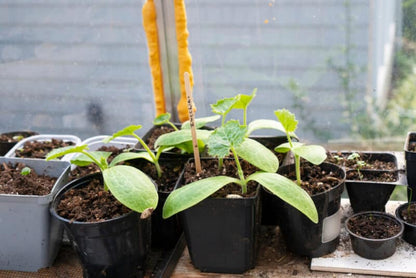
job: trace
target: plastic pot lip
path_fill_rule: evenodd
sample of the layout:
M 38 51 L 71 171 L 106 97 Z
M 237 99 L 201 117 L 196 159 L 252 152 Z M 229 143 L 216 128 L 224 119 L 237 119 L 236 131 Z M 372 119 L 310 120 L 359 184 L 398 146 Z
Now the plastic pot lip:
M 359 212 L 352 215 L 347 218 L 345 222 L 345 228 L 349 235 L 359 239 L 371 242 L 382 242 L 390 240 L 401 237 L 404 231 L 404 224 L 400 221 L 393 215 L 384 212 L 376 211 L 366 211 L 362 212 Z M 354 233 L 348 228 L 348 224 L 352 217 L 358 216 L 361 215 L 365 215 L 367 214 L 371 214 L 380 216 L 384 218 L 388 218 L 393 220 L 400 224 L 400 228 L 401 226 L 399 233 L 391 237 L 382 239 L 372 239 L 361 236 Z
M 400 214 L 400 211 L 409 204 L 415 204 L 416 202 L 416 201 L 412 201 L 414 202 L 407 202 L 402 204 L 398 207 L 396 208 L 395 213 L 396 219 L 400 222 L 415 229 L 416 229 L 416 225 L 405 221 Z
M 64 187 L 59 190 L 52 201 L 50 208 L 50 212 L 53 216 L 61 221 L 71 225 L 71 224 L 82 225 L 88 225 L 90 226 L 95 225 L 99 225 L 105 223 L 109 223 L 114 222 L 127 217 L 131 215 L 136 213 L 140 215 L 141 214 L 133 210 L 123 215 L 110 219 L 98 222 L 87 222 L 75 221 L 62 217 L 56 212 L 55 208 L 61 196 L 67 191 L 75 187 L 79 186 L 81 181 L 86 181 L 93 178 L 103 178 L 100 172 L 97 173 L 94 173 L 80 178 L 67 183 Z

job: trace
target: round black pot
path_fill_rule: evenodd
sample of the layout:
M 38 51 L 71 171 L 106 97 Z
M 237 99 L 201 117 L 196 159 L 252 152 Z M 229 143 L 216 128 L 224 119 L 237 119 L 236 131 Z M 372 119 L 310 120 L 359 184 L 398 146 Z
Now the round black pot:
M 346 180 L 346 186 L 350 202 L 352 208 L 355 213 L 365 211 L 385 211 L 385 206 L 391 195 L 397 183 L 379 182 L 368 181 L 354 180 Z M 361 170 L 362 174 L 364 175 L 367 173 L 379 173 L 381 174 L 387 171 Z M 397 171 L 395 174 L 397 175 Z
M 306 216 L 290 205 L 284 202 L 278 197 L 275 198 L 276 202 L 280 202 L 281 212 L 281 219 L 280 228 L 283 234 L 287 247 L 293 252 L 299 255 L 303 255 L 311 257 L 318 257 L 334 252 L 339 243 L 341 213 L 340 206 L 341 195 L 344 189 L 345 179 L 345 171 L 340 167 L 336 165 L 328 163 L 322 163 L 320 166 L 322 170 L 335 172 L 341 181 L 338 185 L 327 191 L 317 194 L 311 196 L 317 209 L 319 218 L 319 222 L 316 224 L 311 221 Z M 293 164 L 281 167 L 277 173 L 285 175 L 295 170 L 295 165 Z
M 9 150 L 13 148 L 14 145 L 16 145 L 17 141 L 11 142 L 4 142 L 0 141 L 0 156 L 4 156 Z M 21 136 L 25 138 L 34 135 L 38 135 L 38 133 L 37 132 L 25 131 L 16 131 L 12 132 L 2 133 L 3 135 L 12 136 Z
M 399 221 L 393 216 L 383 212 L 373 211 L 363 212 L 357 213 L 351 216 L 346 220 L 345 225 L 346 229 L 350 236 L 353 251 L 360 256 L 369 259 L 375 260 L 379 260 L 387 258 L 393 255 L 395 252 L 398 240 L 403 233 L 404 228 L 403 224 Z M 393 236 L 389 238 L 383 239 L 371 239 L 363 237 L 352 232 L 349 228 L 349 223 L 353 217 L 366 214 L 370 214 L 374 217 L 386 218 L 393 220 L 398 223 L 401 227 L 400 232 Z
M 101 174 L 97 173 L 73 181 L 60 190 L 52 202 L 50 210 L 52 215 L 61 222 L 62 222 L 74 247 L 77 252 L 83 267 L 83 277 L 88 278 L 115 277 L 113 278 L 126 277 L 143 277 L 145 260 L 150 246 L 150 234 L 151 226 L 150 217 L 146 219 L 140 219 L 140 214 L 133 211 L 120 217 L 105 221 L 96 223 L 82 222 L 73 221 L 61 217 L 56 213 L 56 209 L 64 193 L 72 188 L 86 186 L 92 178 L 101 178 Z
M 416 132 L 409 132 L 406 137 L 405 145 L 404 146 L 405 158 L 406 170 L 406 174 L 408 186 L 410 190 L 408 190 L 408 198 L 409 202 L 416 201 L 416 193 L 415 195 L 416 189 L 416 152 L 410 151 L 409 152 L 409 147 L 412 143 L 416 142 Z M 413 193 L 412 195 L 410 189 Z
M 404 225 L 403 239 L 407 242 L 415 246 L 416 246 L 416 225 L 406 222 L 401 215 L 401 212 L 406 209 L 409 204 L 409 203 L 405 203 L 401 205 L 396 209 L 395 214 L 396 218 L 400 220 Z M 415 203 L 416 202 L 412 202 L 410 203 Z

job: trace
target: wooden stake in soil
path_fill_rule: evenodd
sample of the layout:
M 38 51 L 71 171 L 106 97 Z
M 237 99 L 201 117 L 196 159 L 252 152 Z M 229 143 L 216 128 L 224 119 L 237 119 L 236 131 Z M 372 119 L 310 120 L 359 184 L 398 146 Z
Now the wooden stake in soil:
M 187 104 L 188 108 L 189 118 L 191 130 L 193 147 L 195 164 L 196 168 L 196 172 L 199 173 L 201 172 L 201 166 L 199 152 L 197 140 L 196 130 L 195 126 L 193 108 L 193 102 L 191 89 L 190 84 L 190 80 L 189 73 L 185 71 L 184 75 L 185 87 L 187 99 Z

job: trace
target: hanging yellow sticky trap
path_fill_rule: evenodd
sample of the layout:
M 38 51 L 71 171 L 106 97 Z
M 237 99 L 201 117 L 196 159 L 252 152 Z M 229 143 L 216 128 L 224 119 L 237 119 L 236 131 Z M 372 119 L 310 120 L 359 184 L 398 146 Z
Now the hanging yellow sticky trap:
M 156 112 L 156 116 L 157 116 L 166 112 L 165 100 L 164 93 L 163 82 L 162 67 L 161 69 L 159 46 L 158 31 L 156 19 L 156 9 L 153 0 L 147 0 L 142 9 L 143 24 L 146 35 L 149 55 L 149 61 L 151 72 L 153 84 L 154 95 Z
M 192 58 L 188 49 L 188 37 L 189 33 L 187 27 L 187 22 L 185 5 L 184 0 L 174 0 L 175 17 L 176 29 L 176 34 L 178 49 L 179 75 L 181 97 L 177 105 L 178 117 L 181 122 L 183 122 L 189 119 L 185 86 L 184 75 L 185 71 L 189 73 L 190 82 L 191 90 L 193 86 Z M 194 108 L 195 112 L 195 106 L 196 105 L 192 104 Z

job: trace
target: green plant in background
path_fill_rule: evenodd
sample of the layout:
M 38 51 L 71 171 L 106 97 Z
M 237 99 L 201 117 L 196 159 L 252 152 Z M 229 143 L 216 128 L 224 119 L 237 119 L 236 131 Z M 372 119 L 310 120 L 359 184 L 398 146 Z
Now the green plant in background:
M 78 166 L 86 166 L 94 162 L 99 167 L 103 177 L 104 185 L 104 190 L 109 190 L 114 197 L 124 205 L 132 210 L 142 213 L 146 210 L 154 210 L 158 202 L 158 194 L 154 184 L 145 174 L 138 169 L 127 165 L 116 165 L 120 162 L 141 157 L 139 153 L 124 152 L 115 157 L 109 165 L 107 160 L 112 152 L 92 151 L 88 151 L 88 145 L 81 145 L 79 146 L 70 146 L 52 150 L 47 156 L 45 160 L 52 160 L 71 153 L 80 153 L 70 162 Z
M 238 178 L 223 176 L 210 177 L 196 181 L 181 187 L 175 190 L 169 195 L 163 208 L 163 217 L 167 218 L 197 204 L 228 184 L 233 183 L 240 185 L 243 193 L 246 192 L 248 182 L 253 181 L 257 182 L 279 197 L 299 210 L 315 223 L 318 223 L 318 216 L 315 205 L 309 195 L 302 189 L 290 180 L 276 173 L 279 164 L 275 155 L 268 149 L 259 143 L 251 139 L 247 138 L 247 127 L 244 125 L 240 125 L 238 121 L 231 120 L 215 130 L 210 136 L 208 140 L 208 150 L 210 155 L 222 159 L 228 156 L 231 152 L 236 163 Z M 239 161 L 239 157 L 261 169 L 245 178 L 244 174 Z
M 275 152 L 286 153 L 290 151 L 294 154 L 295 160 L 296 179 L 299 186 L 301 185 L 301 177 L 300 162 L 300 158 L 303 158 L 308 161 L 316 165 L 320 164 L 327 158 L 326 151 L 322 146 L 316 145 L 306 145 L 302 143 L 292 141 L 291 136 L 296 131 L 298 123 L 296 119 L 294 114 L 285 109 L 281 109 L 274 112 L 279 121 L 282 125 L 285 131 L 287 136 L 288 142 L 280 145 L 275 148 Z
M 361 172 L 361 168 L 362 170 L 365 165 L 366 167 L 366 162 L 360 159 L 361 158 L 359 153 L 355 152 L 351 154 L 347 157 L 347 160 L 353 161 L 355 164 L 355 169 L 357 170 L 360 181 L 361 180 L 363 179 L 363 176 Z
M 153 120 L 153 124 L 158 126 L 160 125 L 167 124 L 171 126 L 175 131 L 179 130 L 170 120 L 171 118 L 171 114 L 169 113 L 165 113 L 158 116 Z

